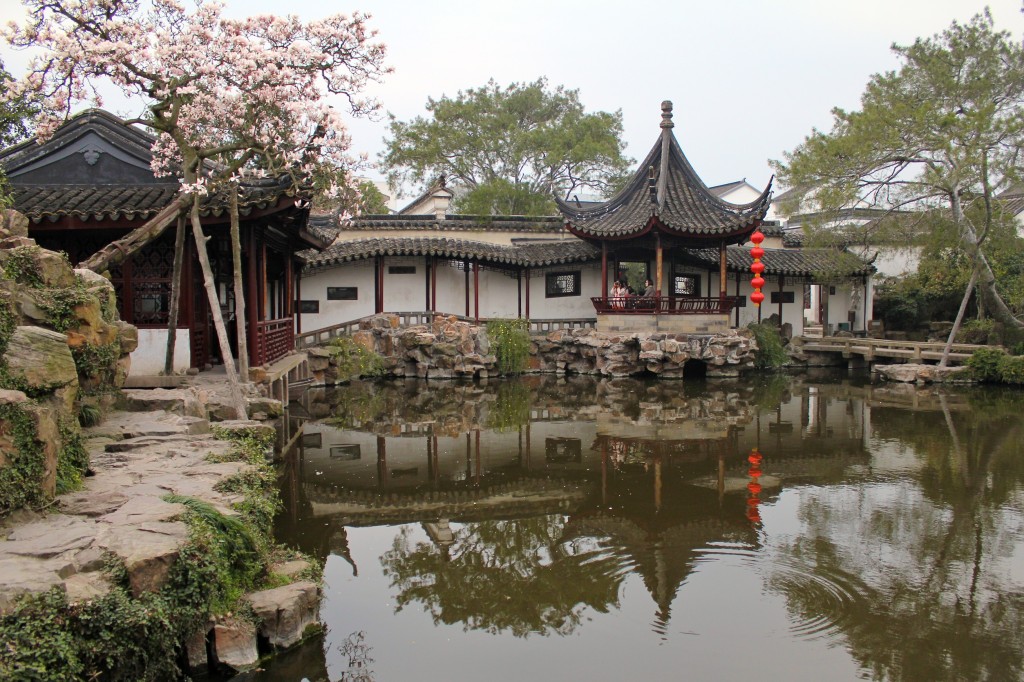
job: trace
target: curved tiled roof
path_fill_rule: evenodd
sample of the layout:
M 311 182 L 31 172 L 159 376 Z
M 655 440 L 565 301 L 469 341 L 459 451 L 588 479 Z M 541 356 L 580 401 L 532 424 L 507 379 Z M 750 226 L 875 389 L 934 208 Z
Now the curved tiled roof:
M 450 232 L 455 231 L 503 231 L 557 233 L 564 229 L 564 224 L 560 216 L 497 216 L 447 215 L 441 220 L 432 214 L 414 215 L 386 214 L 382 215 L 365 215 L 341 221 L 331 216 L 312 216 L 310 221 L 320 227 L 328 227 L 333 224 L 339 232 L 378 230 L 433 230 Z
M 143 220 L 152 217 L 174 200 L 179 188 L 179 184 L 161 183 L 162 184 L 81 186 L 75 185 L 11 185 L 14 208 L 36 223 L 68 216 L 83 220 Z M 281 198 L 289 193 L 289 188 L 283 185 L 255 186 L 245 186 L 239 200 L 239 213 L 244 216 L 255 210 L 260 210 L 277 205 Z M 226 197 L 215 195 L 205 199 L 201 213 L 204 217 L 211 215 L 219 216 L 227 212 Z
M 374 238 L 351 240 L 338 243 L 320 253 L 308 255 L 306 269 L 311 270 L 325 269 L 344 263 L 383 255 L 394 256 L 434 256 L 453 259 L 472 259 L 487 263 L 531 267 L 554 265 L 595 260 L 600 257 L 600 250 L 585 242 L 574 239 L 563 241 L 534 243 L 510 246 L 476 241 L 438 237 L 412 237 L 408 238 Z
M 766 215 L 770 202 L 771 181 L 757 199 L 745 205 L 735 205 L 718 198 L 696 174 L 671 131 L 671 102 L 663 103 L 662 134 L 629 183 L 610 200 L 593 206 L 579 207 L 570 202 L 556 200 L 570 230 L 581 237 L 618 239 L 644 234 L 655 226 L 666 233 L 686 237 L 736 237 L 744 239 Z
M 835 249 L 818 248 L 797 250 L 791 249 L 765 249 L 763 260 L 766 275 L 813 276 L 827 273 L 845 276 L 858 276 L 872 274 L 876 270 L 871 263 L 849 252 Z M 750 273 L 750 266 L 753 261 L 749 247 L 728 247 L 726 251 L 727 267 L 729 271 Z M 692 259 L 717 269 L 719 262 L 719 252 L 713 249 L 698 249 L 685 252 Z

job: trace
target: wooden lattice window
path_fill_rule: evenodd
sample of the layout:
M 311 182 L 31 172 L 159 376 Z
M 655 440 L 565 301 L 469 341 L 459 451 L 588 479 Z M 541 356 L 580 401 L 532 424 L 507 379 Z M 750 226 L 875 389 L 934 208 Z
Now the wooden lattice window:
M 581 275 L 580 271 L 571 271 L 569 272 L 552 272 L 546 274 L 545 291 L 547 298 L 558 297 L 581 296 Z

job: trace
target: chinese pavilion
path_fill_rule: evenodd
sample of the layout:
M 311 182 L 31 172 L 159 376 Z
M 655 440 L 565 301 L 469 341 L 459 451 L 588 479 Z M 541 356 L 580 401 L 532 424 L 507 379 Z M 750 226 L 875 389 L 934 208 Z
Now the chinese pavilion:
M 567 229 L 575 236 L 601 249 L 601 296 L 591 298 L 598 315 L 598 328 L 608 330 L 647 327 L 653 330 L 687 332 L 719 332 L 729 328 L 729 314 L 737 300 L 727 295 L 728 246 L 743 244 L 762 223 L 770 206 L 771 182 L 755 200 L 743 205 L 730 204 L 712 193 L 696 173 L 673 135 L 672 102 L 662 102 L 661 136 L 625 187 L 608 201 L 584 206 L 578 202 L 557 201 Z M 718 291 L 701 296 L 698 279 L 686 274 L 694 262 L 693 250 L 718 249 Z M 624 298 L 609 295 L 609 265 L 614 269 L 616 280 L 637 279 L 650 279 L 654 285 L 654 295 Z M 638 315 L 647 317 L 645 325 Z

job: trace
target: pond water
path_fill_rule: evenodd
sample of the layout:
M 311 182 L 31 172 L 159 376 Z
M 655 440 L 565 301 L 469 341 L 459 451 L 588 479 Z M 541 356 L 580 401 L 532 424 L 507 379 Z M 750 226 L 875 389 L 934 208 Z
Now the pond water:
M 814 379 L 783 377 L 746 381 L 680 382 L 541 377 L 477 384 L 375 383 L 308 392 L 303 436 L 284 468 L 278 537 L 325 560 L 324 636 L 280 657 L 249 679 L 327 681 L 644 679 L 927 680 L 1020 680 L 1024 674 L 1024 428 L 1021 392 L 878 386 L 844 375 Z

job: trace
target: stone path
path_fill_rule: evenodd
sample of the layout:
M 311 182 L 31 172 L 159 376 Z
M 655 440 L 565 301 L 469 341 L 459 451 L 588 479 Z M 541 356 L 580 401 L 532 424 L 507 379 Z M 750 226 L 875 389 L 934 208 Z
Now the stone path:
M 250 467 L 240 462 L 212 463 L 207 456 L 227 453 L 231 444 L 213 438 L 207 419 L 165 412 L 117 412 L 106 419 L 102 426 L 84 431 L 93 471 L 80 490 L 58 497 L 49 513 L 15 512 L 0 529 L 0 602 L 0 614 L 9 612 L 19 595 L 44 591 L 55 585 L 62 585 L 72 602 L 100 597 L 110 589 L 103 575 L 104 553 L 112 553 L 125 562 L 133 594 L 159 589 L 188 534 L 185 524 L 178 520 L 185 507 L 162 500 L 169 494 L 188 495 L 206 500 L 225 513 L 239 497 L 214 490 L 218 482 Z

